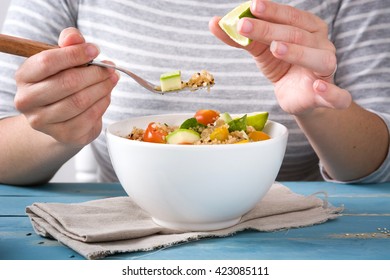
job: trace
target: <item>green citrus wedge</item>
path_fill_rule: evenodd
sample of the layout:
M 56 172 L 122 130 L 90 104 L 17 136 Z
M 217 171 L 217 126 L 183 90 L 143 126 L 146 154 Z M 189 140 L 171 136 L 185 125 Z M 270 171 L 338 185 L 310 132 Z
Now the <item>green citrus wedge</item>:
M 248 46 L 252 40 L 248 38 L 241 35 L 237 32 L 237 25 L 239 20 L 244 17 L 248 17 L 255 18 L 250 11 L 250 7 L 251 1 L 247 1 L 238 6 L 228 13 L 219 21 L 219 25 L 224 32 L 233 40 L 243 46 Z
M 262 131 L 268 119 L 269 113 L 267 112 L 259 112 L 257 113 L 248 114 L 246 121 L 248 126 L 252 126 L 257 131 Z

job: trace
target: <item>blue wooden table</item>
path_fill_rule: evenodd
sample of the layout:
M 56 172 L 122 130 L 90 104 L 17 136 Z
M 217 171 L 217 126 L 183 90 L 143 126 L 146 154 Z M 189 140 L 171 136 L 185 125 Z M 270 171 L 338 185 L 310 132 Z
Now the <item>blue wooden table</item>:
M 269 233 L 249 231 L 239 233 L 231 237 L 207 239 L 184 244 L 161 250 L 113 255 L 106 259 L 135 259 L 148 260 L 155 259 L 160 260 L 169 259 L 194 260 L 201 259 L 218 260 L 222 259 L 239 260 L 281 260 L 286 259 L 309 260 L 338 260 L 342 259 L 357 260 L 361 259 L 384 260 L 390 260 L 390 183 L 369 185 L 347 185 L 319 182 L 282 182 L 295 192 L 307 195 L 320 191 L 326 191 L 329 196 L 329 201 L 335 206 L 345 206 L 343 214 L 340 218 L 315 226 Z M 58 183 L 32 187 L 20 187 L 4 185 L 0 185 L 0 260 L 28 260 L 32 259 L 51 260 L 84 259 L 79 254 L 54 240 L 46 239 L 36 235 L 25 212 L 25 207 L 35 202 L 53 202 L 72 203 L 124 195 L 125 193 L 119 184 L 97 184 Z

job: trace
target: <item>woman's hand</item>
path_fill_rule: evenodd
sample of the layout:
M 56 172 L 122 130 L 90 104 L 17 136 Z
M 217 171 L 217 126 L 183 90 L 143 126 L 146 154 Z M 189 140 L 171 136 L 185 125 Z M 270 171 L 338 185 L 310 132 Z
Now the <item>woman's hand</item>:
M 25 116 L 32 128 L 51 136 L 59 142 L 77 147 L 81 147 L 89 143 L 98 136 L 102 128 L 102 117 L 110 102 L 110 94 L 113 88 L 117 84 L 119 77 L 114 70 L 93 66 L 83 66 L 98 56 L 99 52 L 98 48 L 94 45 L 86 42 L 78 30 L 74 28 L 68 28 L 61 33 L 58 44 L 60 48 L 42 52 L 27 59 L 17 72 L 15 77 L 17 85 L 17 93 L 15 99 L 15 106 Z
M 237 28 L 240 34 L 253 40 L 248 46 L 242 47 L 229 38 L 218 25 L 219 17 L 214 17 L 209 24 L 211 32 L 222 41 L 232 46 L 246 49 L 254 58 L 258 67 L 263 73 L 275 86 L 275 93 L 278 101 L 283 110 L 294 115 L 306 114 L 319 107 L 342 109 L 349 107 L 352 101 L 350 93 L 333 84 L 333 77 L 337 64 L 334 45 L 329 41 L 327 24 L 318 17 L 308 12 L 297 9 L 290 6 L 278 4 L 270 1 L 252 0 L 251 11 L 256 18 L 242 18 L 239 22 Z

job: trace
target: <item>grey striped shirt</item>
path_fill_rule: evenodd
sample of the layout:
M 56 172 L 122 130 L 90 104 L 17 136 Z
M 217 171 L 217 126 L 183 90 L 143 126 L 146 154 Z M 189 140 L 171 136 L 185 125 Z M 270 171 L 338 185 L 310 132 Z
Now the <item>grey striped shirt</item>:
M 202 69 L 206 69 L 215 75 L 216 85 L 211 92 L 201 91 L 192 94 L 184 93 L 172 93 L 161 96 L 150 94 L 124 75 L 112 94 L 112 102 L 104 117 L 104 125 L 133 116 L 182 112 L 192 112 L 204 108 L 235 113 L 258 111 L 270 111 L 270 119 L 286 124 L 289 129 L 290 135 L 285 157 L 278 180 L 321 180 L 319 160 L 291 116 L 281 110 L 274 96 L 273 87 L 259 72 L 250 56 L 244 51 L 227 46 L 217 40 L 208 30 L 208 20 L 215 15 L 223 15 L 241 2 L 236 0 L 153 0 L 149 1 L 139 0 L 72 0 L 54 1 L 32 0 L 13 0 L 3 30 L 6 33 L 56 44 L 58 36 L 62 29 L 71 26 L 79 28 L 88 41 L 98 44 L 101 49 L 101 58 L 111 60 L 157 83 L 160 73 L 180 69 L 184 78 Z M 390 2 L 373 0 L 280 0 L 290 5 L 313 12 L 329 23 L 329 34 L 336 47 L 339 64 L 335 79 L 337 84 L 351 92 L 355 101 L 362 106 L 377 113 L 390 127 Z M 13 98 L 16 90 L 13 78 L 14 72 L 23 59 L 8 55 L 0 55 L 0 116 L 17 114 L 13 105 Z M 100 167 L 100 181 L 117 181 L 108 156 L 104 132 L 93 143 L 94 152 Z M 358 182 L 377 182 L 390 180 L 390 159 L 388 155 L 386 162 L 375 172 Z

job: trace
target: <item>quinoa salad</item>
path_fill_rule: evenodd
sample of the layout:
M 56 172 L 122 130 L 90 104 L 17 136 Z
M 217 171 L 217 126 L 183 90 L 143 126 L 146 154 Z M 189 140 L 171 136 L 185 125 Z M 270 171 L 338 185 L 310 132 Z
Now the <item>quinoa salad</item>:
M 172 126 L 166 123 L 154 122 L 149 123 L 146 128 L 141 128 L 135 127 L 125 138 L 136 141 L 166 144 L 206 145 L 231 144 L 241 144 L 262 141 L 270 139 L 268 134 L 262 131 L 268 119 L 268 112 L 263 112 L 250 114 L 246 114 L 237 118 L 233 118 L 227 113 L 219 113 L 218 111 L 207 109 L 209 110 L 200 110 L 195 113 L 194 117 L 187 119 L 179 126 Z
M 215 84 L 214 76 L 206 70 L 202 70 L 193 74 L 187 82 L 183 81 L 181 75 L 181 71 L 176 71 L 164 73 L 160 76 L 160 86 L 156 86 L 155 89 L 163 92 L 180 90 L 181 89 L 187 88 L 191 91 L 194 91 L 200 88 L 207 88 L 208 92 L 210 92 L 210 88 Z
M 196 73 L 192 75 L 188 81 L 189 82 L 183 82 L 183 87 L 188 87 L 193 90 L 194 90 L 200 87 L 207 87 L 210 91 L 210 87 L 214 85 L 215 83 L 213 75 L 209 73 L 209 72 L 205 70 L 201 70 L 201 71 Z

